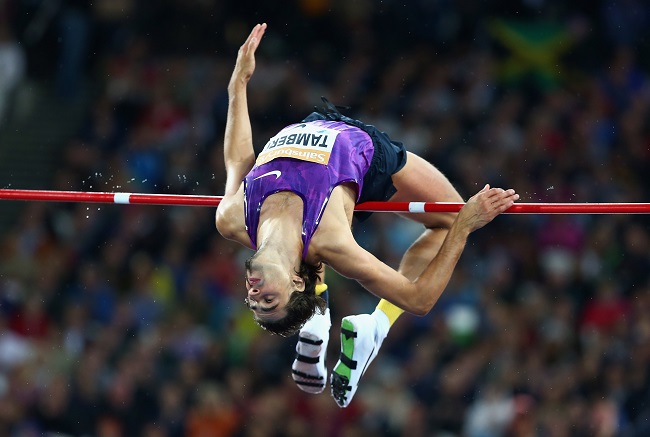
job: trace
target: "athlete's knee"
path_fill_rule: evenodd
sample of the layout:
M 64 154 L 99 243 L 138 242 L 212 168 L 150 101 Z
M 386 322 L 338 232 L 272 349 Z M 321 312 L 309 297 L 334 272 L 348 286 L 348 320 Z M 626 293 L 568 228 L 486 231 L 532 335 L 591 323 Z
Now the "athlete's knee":
M 436 214 L 432 214 L 430 218 L 423 224 L 427 230 L 436 231 L 449 231 L 456 218 L 459 213 L 438 213 Z

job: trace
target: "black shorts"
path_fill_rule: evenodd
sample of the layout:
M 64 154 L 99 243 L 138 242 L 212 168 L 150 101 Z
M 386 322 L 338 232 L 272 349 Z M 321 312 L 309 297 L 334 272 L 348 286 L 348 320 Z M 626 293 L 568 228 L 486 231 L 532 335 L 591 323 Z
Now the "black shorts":
M 305 122 L 320 120 L 341 121 L 361 129 L 369 135 L 373 143 L 374 151 L 370 166 L 364 178 L 362 191 L 359 202 L 374 201 L 388 201 L 397 191 L 392 180 L 392 175 L 402 169 L 406 163 L 407 155 L 405 147 L 402 143 L 391 140 L 387 134 L 370 125 L 343 115 L 334 107 L 326 101 L 328 105 L 327 110 L 322 112 L 313 112 L 302 121 Z M 367 219 L 373 213 L 365 212 L 356 212 L 355 217 L 362 221 Z

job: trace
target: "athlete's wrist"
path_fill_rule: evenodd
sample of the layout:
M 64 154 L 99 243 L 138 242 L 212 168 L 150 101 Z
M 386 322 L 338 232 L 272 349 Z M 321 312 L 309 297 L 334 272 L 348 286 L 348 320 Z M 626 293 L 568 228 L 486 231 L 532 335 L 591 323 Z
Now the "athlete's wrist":
M 242 77 L 238 77 L 237 75 L 233 75 L 228 85 L 228 92 L 230 96 L 235 95 L 239 93 L 245 92 L 248 82 L 248 80 Z

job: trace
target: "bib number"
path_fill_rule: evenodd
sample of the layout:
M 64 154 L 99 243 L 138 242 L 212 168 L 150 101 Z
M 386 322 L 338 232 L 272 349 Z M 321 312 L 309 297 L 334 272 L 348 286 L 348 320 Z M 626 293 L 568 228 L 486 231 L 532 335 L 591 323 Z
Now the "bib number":
M 329 160 L 336 138 L 340 132 L 339 131 L 309 124 L 302 123 L 296 125 L 290 126 L 282 130 L 268 141 L 261 153 L 257 156 L 256 163 L 258 166 L 268 162 L 276 158 L 286 157 L 326 165 Z

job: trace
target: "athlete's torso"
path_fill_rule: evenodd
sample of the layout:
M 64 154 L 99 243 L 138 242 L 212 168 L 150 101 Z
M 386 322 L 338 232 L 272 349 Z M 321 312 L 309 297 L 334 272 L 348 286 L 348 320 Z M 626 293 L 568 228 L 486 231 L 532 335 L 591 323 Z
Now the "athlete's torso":
M 370 137 L 362 130 L 342 122 L 317 120 L 310 122 L 295 124 L 285 128 L 269 140 L 257 159 L 255 167 L 244 177 L 245 226 L 253 248 L 257 247 L 257 232 L 263 203 L 270 195 L 283 191 L 289 191 L 300 197 L 303 202 L 302 234 L 303 244 L 303 260 L 307 257 L 310 242 L 320 223 L 333 191 L 342 184 L 352 183 L 357 185 L 356 201 L 363 187 L 363 178 L 369 168 L 374 150 Z

